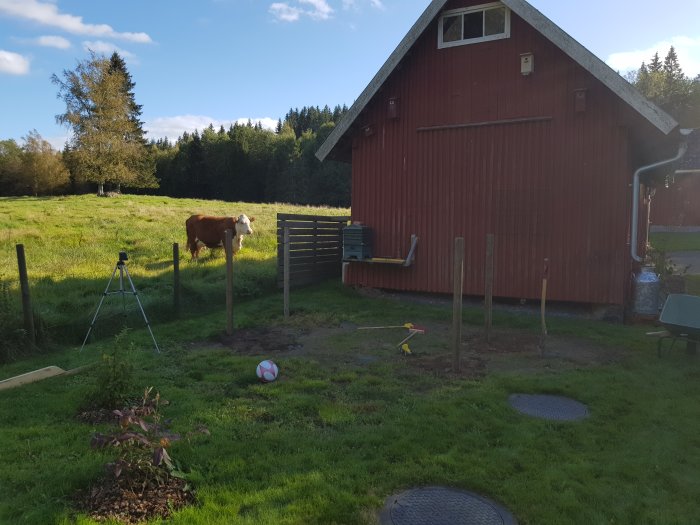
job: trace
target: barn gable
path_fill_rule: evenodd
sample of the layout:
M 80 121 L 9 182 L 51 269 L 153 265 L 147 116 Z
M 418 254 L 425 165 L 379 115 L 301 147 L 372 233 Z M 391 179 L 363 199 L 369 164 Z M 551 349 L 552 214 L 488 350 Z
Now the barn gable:
M 643 96 L 616 72 L 536 9 L 525 0 L 500 0 L 503 4 L 528 23 L 619 97 L 644 119 L 666 136 L 678 126 L 677 122 L 661 109 Z M 322 161 L 336 148 L 341 140 L 349 131 L 360 115 L 420 37 L 442 11 L 449 0 L 433 0 L 377 73 L 316 153 L 317 158 Z
M 631 227 L 632 209 L 646 209 L 648 193 L 633 199 L 629 188 L 636 168 L 670 157 L 677 149 L 678 133 L 676 121 L 645 99 L 612 70 L 523 0 L 449 0 L 432 2 L 317 153 L 317 157 L 352 161 L 352 220 L 371 228 L 374 258 L 403 258 L 413 235 L 419 238 L 414 264 L 407 268 L 361 261 L 348 262 L 346 284 L 390 289 L 449 294 L 452 284 L 451 254 L 456 236 L 465 239 L 465 295 L 481 295 L 484 286 L 486 237 L 494 236 L 494 296 L 527 299 L 539 297 L 543 259 L 550 260 L 549 296 L 552 300 L 621 305 L 630 297 L 632 265 L 630 245 L 644 245 L 646 229 L 640 220 L 637 237 Z M 451 28 L 459 24 L 459 37 Z

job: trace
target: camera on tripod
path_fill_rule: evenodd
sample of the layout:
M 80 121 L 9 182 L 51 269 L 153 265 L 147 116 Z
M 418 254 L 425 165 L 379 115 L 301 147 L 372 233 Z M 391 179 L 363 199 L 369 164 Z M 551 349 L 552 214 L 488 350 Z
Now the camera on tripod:
M 125 261 L 129 260 L 128 259 L 128 256 L 126 252 L 125 251 L 121 251 L 120 253 L 119 251 L 119 260 L 117 264 L 119 265 L 123 265 Z

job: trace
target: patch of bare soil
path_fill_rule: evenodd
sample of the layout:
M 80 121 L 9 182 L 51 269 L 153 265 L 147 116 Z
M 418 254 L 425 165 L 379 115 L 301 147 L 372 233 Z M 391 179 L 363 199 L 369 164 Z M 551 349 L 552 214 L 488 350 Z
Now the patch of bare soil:
M 539 334 L 523 330 L 503 328 L 494 329 L 489 342 L 481 328 L 465 327 L 463 336 L 459 371 L 454 370 L 454 357 L 450 347 L 450 323 L 431 323 L 425 326 L 426 332 L 410 339 L 411 355 L 402 356 L 397 344 L 407 334 L 401 330 L 358 331 L 355 325 L 347 324 L 337 327 L 302 328 L 281 326 L 268 329 L 239 329 L 232 337 L 221 339 L 221 345 L 238 354 L 265 356 L 271 358 L 304 357 L 337 365 L 366 366 L 378 361 L 402 359 L 412 369 L 447 377 L 477 378 L 495 372 L 534 373 L 597 366 L 619 362 L 628 354 L 624 350 L 601 346 L 587 340 L 549 335 L 542 350 Z
M 106 477 L 102 479 L 87 491 L 78 495 L 76 504 L 79 509 L 98 521 L 114 520 L 126 524 L 137 524 L 156 517 L 165 518 L 169 517 L 173 511 L 185 506 L 193 504 L 195 500 L 194 495 L 188 488 L 184 480 L 170 476 L 162 486 L 147 487 L 142 493 L 137 493 L 119 486 L 115 480 Z

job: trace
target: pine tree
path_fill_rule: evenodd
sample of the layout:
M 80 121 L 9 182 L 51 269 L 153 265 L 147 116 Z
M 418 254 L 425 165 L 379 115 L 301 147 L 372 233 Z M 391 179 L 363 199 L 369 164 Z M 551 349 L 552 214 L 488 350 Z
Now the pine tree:
M 650 100 L 666 111 L 684 127 L 695 127 L 700 126 L 700 97 L 695 95 L 700 89 L 700 79 L 691 80 L 684 74 L 679 62 L 675 49 L 671 46 L 662 64 L 657 51 L 653 56 L 648 68 L 644 62 L 637 72 L 634 82 L 635 87 Z

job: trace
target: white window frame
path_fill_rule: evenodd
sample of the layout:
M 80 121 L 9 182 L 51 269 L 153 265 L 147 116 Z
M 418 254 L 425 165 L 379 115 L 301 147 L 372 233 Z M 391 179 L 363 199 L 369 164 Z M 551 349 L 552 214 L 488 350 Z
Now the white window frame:
M 438 49 L 446 48 L 502 39 L 510 38 L 510 20 L 511 10 L 499 1 L 470 7 L 445 11 L 441 14 L 438 25 Z M 497 7 L 501 7 L 505 9 L 505 31 L 502 33 L 474 38 L 457 40 L 448 42 L 443 42 L 443 22 L 445 18 L 460 15 L 482 11 L 486 11 Z

